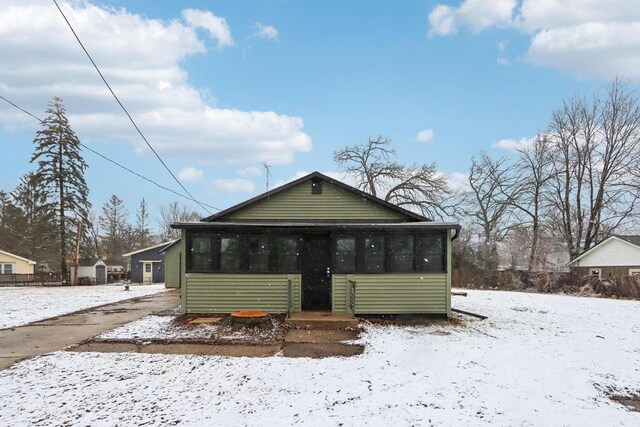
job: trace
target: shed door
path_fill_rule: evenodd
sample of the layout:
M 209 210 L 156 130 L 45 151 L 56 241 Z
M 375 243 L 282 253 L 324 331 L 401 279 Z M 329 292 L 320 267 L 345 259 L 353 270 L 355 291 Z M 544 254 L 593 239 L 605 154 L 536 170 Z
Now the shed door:
M 149 262 L 144 262 L 143 265 L 143 283 L 152 283 L 153 271 L 153 263 Z
M 106 284 L 106 267 L 101 265 L 99 265 L 95 267 L 96 275 L 96 284 L 100 285 L 102 284 Z
M 331 278 L 330 237 L 328 236 L 309 236 L 304 238 L 301 267 L 302 273 L 302 310 L 331 310 Z

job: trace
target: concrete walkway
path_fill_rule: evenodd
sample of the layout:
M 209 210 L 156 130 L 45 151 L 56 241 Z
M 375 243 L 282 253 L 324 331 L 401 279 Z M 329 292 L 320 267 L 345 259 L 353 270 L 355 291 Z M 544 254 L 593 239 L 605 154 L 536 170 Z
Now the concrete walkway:
M 37 322 L 12 329 L 0 330 L 0 370 L 6 369 L 14 363 L 24 359 L 63 349 L 71 345 L 90 338 L 132 321 L 137 320 L 152 313 L 169 309 L 179 304 L 179 291 L 168 291 L 93 308 Z

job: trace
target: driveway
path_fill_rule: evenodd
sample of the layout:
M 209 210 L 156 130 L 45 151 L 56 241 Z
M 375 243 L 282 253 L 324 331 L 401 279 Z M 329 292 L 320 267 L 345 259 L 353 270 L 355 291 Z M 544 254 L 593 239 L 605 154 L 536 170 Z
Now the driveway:
M 40 321 L 27 325 L 10 329 L 0 330 L 0 370 L 6 369 L 14 363 L 24 359 L 59 350 L 150 314 L 172 308 L 179 304 L 179 291 L 173 290 L 167 292 L 126 300 Z

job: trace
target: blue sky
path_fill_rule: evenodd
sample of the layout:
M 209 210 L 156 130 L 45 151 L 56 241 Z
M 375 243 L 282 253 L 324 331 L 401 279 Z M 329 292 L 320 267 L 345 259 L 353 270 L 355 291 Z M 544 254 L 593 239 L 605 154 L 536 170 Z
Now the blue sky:
M 261 159 L 272 165 L 273 182 L 284 182 L 306 171 L 336 172 L 331 153 L 342 146 L 365 142 L 368 136 L 381 134 L 392 139 L 401 162 L 434 163 L 456 184 L 464 177 L 472 154 L 487 149 L 493 156 L 509 155 L 509 148 L 543 130 L 552 112 L 568 95 L 592 93 L 617 74 L 625 76 L 636 86 L 640 67 L 640 17 L 632 1 L 614 0 L 606 7 L 594 0 L 568 0 L 561 5 L 541 0 L 402 1 L 260 1 L 105 1 L 61 3 L 74 27 L 148 138 L 197 198 L 223 209 L 264 190 L 264 175 L 258 175 Z M 0 69 L 0 94 L 41 116 L 53 95 L 63 97 L 73 126 L 85 144 L 170 187 L 178 189 L 122 116 L 51 2 L 43 0 L 9 1 L 0 4 L 0 52 L 12 66 Z M 153 209 L 177 198 L 114 167 L 88 152 L 90 197 L 97 210 L 114 193 L 133 211 L 144 195 Z M 28 118 L 4 105 L 0 106 L 0 145 L 4 151 L 0 189 L 10 192 L 23 174 L 32 169 L 29 162 L 36 125 Z M 420 131 L 433 137 L 419 140 Z

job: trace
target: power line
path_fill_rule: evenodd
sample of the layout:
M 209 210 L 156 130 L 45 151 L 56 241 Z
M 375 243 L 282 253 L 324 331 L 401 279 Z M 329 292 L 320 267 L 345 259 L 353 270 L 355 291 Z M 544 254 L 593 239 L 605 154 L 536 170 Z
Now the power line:
M 130 173 L 162 189 L 188 200 L 194 200 L 170 188 L 166 187 L 147 177 L 123 165 L 80 142 L 81 146 L 100 157 Z M 41 123 L 45 123 L 43 120 L 1 95 L 0 98 L 19 110 L 35 119 Z M 198 204 L 210 207 L 219 211 L 221 209 L 206 203 L 196 201 Z
M 186 188 L 178 179 L 166 164 L 149 142 L 137 125 L 134 120 L 115 93 L 101 72 L 99 68 L 85 47 L 56 0 L 53 1 L 81 47 L 91 62 L 101 78 L 115 99 L 127 116 L 139 134 L 164 167 L 185 192 L 190 196 L 193 201 L 197 203 L 211 214 L 212 212 L 201 203 L 195 199 L 191 193 Z

